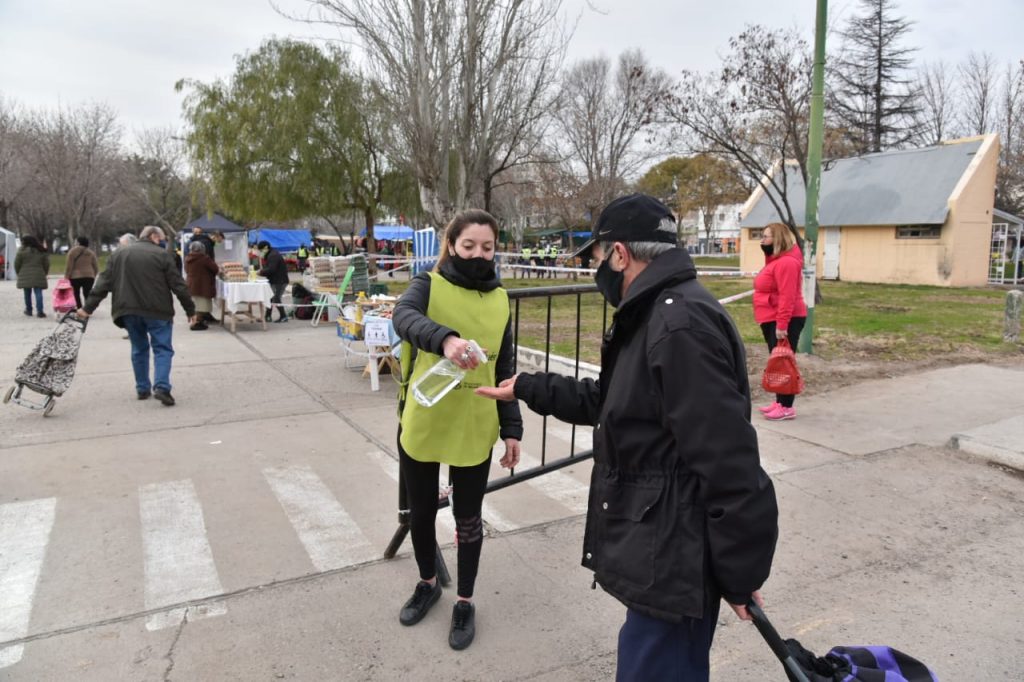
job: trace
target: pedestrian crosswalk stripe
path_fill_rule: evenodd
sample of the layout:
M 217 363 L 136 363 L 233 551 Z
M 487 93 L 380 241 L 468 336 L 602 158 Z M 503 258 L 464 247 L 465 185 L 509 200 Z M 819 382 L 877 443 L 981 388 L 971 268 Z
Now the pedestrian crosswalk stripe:
M 144 555 L 145 605 L 147 611 L 223 593 L 207 536 L 202 508 L 192 481 L 186 479 L 141 486 L 139 490 L 140 515 Z M 152 631 L 178 625 L 185 618 L 192 619 L 226 614 L 224 603 L 211 603 L 200 607 L 180 608 L 152 615 L 147 619 L 146 628 Z
M 289 466 L 264 469 L 263 473 L 271 488 L 284 510 L 313 564 L 320 572 L 348 566 L 380 557 L 382 551 L 374 549 L 359 527 L 319 477 L 307 466 Z
M 398 463 L 394 458 L 379 450 L 372 450 L 367 455 L 378 464 L 381 468 L 396 484 L 399 482 Z M 444 532 L 439 541 L 443 543 L 451 541 L 455 536 L 455 524 L 450 511 L 446 510 L 440 510 L 437 516 L 437 522 L 442 528 Z
M 0 642 L 23 638 L 27 635 L 32 609 L 33 600 L 55 517 L 56 497 L 17 502 L 0 505 Z M 0 649 L 0 669 L 17 663 L 23 655 L 23 645 L 13 645 Z
M 587 509 L 588 494 L 589 490 L 588 486 L 562 471 L 553 471 L 531 479 L 527 483 L 538 491 L 562 504 L 575 513 L 584 513 Z M 520 463 L 517 469 L 523 471 L 540 466 L 540 460 L 535 458 L 524 452 L 521 452 Z

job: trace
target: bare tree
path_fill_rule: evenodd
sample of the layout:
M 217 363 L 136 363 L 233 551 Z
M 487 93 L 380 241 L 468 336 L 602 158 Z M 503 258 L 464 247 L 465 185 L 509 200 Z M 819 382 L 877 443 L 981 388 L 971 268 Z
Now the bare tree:
M 653 129 L 658 115 L 670 95 L 669 79 L 665 72 L 650 66 L 640 50 L 628 50 L 620 56 L 613 71 L 609 58 L 600 57 L 578 61 L 562 77 L 562 88 L 553 113 L 555 137 L 559 151 L 580 176 L 579 192 L 588 211 L 593 215 L 623 190 L 628 176 L 635 174 L 653 155 L 641 147 L 644 133 Z
M 75 109 L 63 108 L 49 112 L 44 111 L 34 112 L 28 119 L 29 147 L 29 161 L 38 171 L 38 180 L 48 193 L 55 211 L 62 221 L 66 239 L 69 244 L 80 234 L 94 234 L 104 210 L 116 201 L 115 184 L 121 131 L 114 111 L 105 104 L 94 104 Z
M 774 30 L 754 25 L 730 40 L 730 49 L 719 72 L 703 73 L 683 71 L 678 91 L 666 109 L 668 117 L 679 125 L 695 153 L 706 153 L 736 164 L 743 171 L 751 185 L 760 185 L 782 221 L 795 230 L 796 222 L 788 194 L 788 183 L 793 173 L 790 168 L 806 182 L 806 151 L 811 83 L 811 56 L 807 43 L 793 31 Z
M 926 64 L 919 70 L 917 88 L 920 93 L 921 107 L 918 116 L 917 128 L 920 142 L 925 145 L 934 145 L 955 136 L 956 102 L 957 95 L 955 78 L 943 61 Z
M 32 179 L 31 168 L 25 163 L 26 137 L 20 111 L 15 103 L 0 96 L 0 227 L 10 227 L 10 212 L 18 198 L 30 184 Z
M 987 53 L 979 53 L 972 51 L 964 62 L 957 67 L 961 82 L 961 90 L 963 94 L 962 125 L 968 134 L 977 135 L 992 132 L 993 123 L 993 111 L 996 103 L 998 84 L 997 66 L 992 56 Z
M 1011 63 L 1007 64 L 997 105 L 998 118 L 996 124 L 1000 139 L 1000 157 L 996 183 L 996 207 L 1020 216 L 1024 209 L 1024 60 L 1015 64 Z
M 127 197 L 148 215 L 148 221 L 161 226 L 172 236 L 192 218 L 192 203 L 187 154 L 182 134 L 172 127 L 159 127 L 142 130 L 136 137 L 137 153 L 126 160 L 118 177 L 118 185 Z
M 355 35 L 367 55 L 370 72 L 398 123 L 400 152 L 408 155 L 417 180 L 422 208 L 439 225 L 455 211 L 466 206 L 471 197 L 485 195 L 499 173 L 527 158 L 526 147 L 537 137 L 527 134 L 537 119 L 537 109 L 543 106 L 543 94 L 567 42 L 557 25 L 562 0 L 465 0 L 461 4 L 440 0 L 310 0 L 316 22 L 335 26 Z
M 830 96 L 833 110 L 861 153 L 874 152 L 903 145 L 914 137 L 914 123 L 918 108 L 916 91 L 913 83 L 905 74 L 912 64 L 912 56 L 916 49 L 905 47 L 900 43 L 914 24 L 904 17 L 894 16 L 895 0 L 859 0 L 863 14 L 851 16 L 842 32 L 842 50 L 832 60 L 833 66 L 829 71 L 833 81 Z

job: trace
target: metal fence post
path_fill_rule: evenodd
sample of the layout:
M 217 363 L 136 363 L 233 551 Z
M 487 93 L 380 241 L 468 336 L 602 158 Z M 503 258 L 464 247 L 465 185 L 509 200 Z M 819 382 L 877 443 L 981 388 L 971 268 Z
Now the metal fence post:
M 1020 290 L 1012 290 L 1007 293 L 1005 311 L 1003 341 L 1011 343 L 1020 342 L 1022 308 L 1024 305 L 1024 293 Z

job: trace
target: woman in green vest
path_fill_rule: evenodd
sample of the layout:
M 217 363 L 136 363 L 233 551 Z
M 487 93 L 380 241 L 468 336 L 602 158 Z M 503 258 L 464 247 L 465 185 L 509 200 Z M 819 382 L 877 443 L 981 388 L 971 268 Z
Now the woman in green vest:
M 475 387 L 492 386 L 514 374 L 514 353 L 508 297 L 495 272 L 494 258 L 499 231 L 496 219 L 483 210 L 467 210 L 456 215 L 446 229 L 436 270 L 416 276 L 395 307 L 392 324 L 402 340 L 403 387 L 400 397 L 400 422 L 398 440 L 401 473 L 407 495 L 412 540 L 420 578 L 413 594 L 400 611 L 400 623 L 411 626 L 421 620 L 443 592 L 435 573 L 436 540 L 435 531 L 440 463 L 447 464 L 453 488 L 452 501 L 457 530 L 458 591 L 449 634 L 449 645 L 456 650 L 468 647 L 476 634 L 472 598 L 483 539 L 481 509 L 489 473 L 492 448 L 500 436 L 506 449 L 500 461 L 502 467 L 513 468 L 519 461 L 522 421 L 517 401 L 495 403 L 474 394 Z M 424 407 L 408 394 L 408 387 L 444 357 L 468 372 L 460 384 L 431 407 Z M 480 364 L 468 349 L 472 339 L 487 353 L 488 362 Z

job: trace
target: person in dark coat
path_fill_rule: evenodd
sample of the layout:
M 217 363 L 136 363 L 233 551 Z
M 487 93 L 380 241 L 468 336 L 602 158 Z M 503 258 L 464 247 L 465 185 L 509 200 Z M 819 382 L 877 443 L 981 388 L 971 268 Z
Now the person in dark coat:
M 24 315 L 32 317 L 32 299 L 34 295 L 38 318 L 46 318 L 43 308 L 43 290 L 48 288 L 47 279 L 50 263 L 47 251 L 37 238 L 30 234 L 22 238 L 20 247 L 15 256 L 16 287 L 23 289 L 25 306 Z
M 202 243 L 194 241 L 189 244 L 189 254 L 185 260 L 185 268 L 188 287 L 196 307 L 196 311 L 199 321 L 191 325 L 190 329 L 195 331 L 208 329 L 207 320 L 212 318 L 212 302 L 216 295 L 216 275 L 219 269 L 215 261 L 207 254 Z
M 193 227 L 193 236 L 189 243 L 197 242 L 203 245 L 204 249 L 209 257 L 215 260 L 215 245 L 213 239 L 205 233 L 201 227 Z
M 272 248 L 266 240 L 258 242 L 257 247 L 263 258 L 263 266 L 259 273 L 261 277 L 266 277 L 273 291 L 271 302 L 272 306 L 276 305 L 279 315 L 277 322 L 288 322 L 289 320 L 282 303 L 282 297 L 289 283 L 288 269 L 283 257 L 276 249 Z M 272 311 L 268 309 L 265 314 L 266 321 L 272 321 Z
M 132 348 L 131 358 L 138 400 L 145 400 L 152 396 L 167 407 L 177 403 L 171 394 L 170 375 L 173 355 L 172 332 L 174 312 L 173 296 L 178 298 L 192 324 L 198 322 L 193 301 L 181 273 L 175 266 L 173 255 L 167 249 L 163 230 L 156 226 L 145 226 L 136 241 L 117 249 L 110 257 L 106 268 L 99 276 L 91 293 L 77 315 L 85 320 L 91 315 L 108 294 L 112 294 L 112 316 L 115 324 L 128 332 Z M 150 379 L 150 354 L 152 350 L 153 380 Z
M 686 251 L 676 247 L 676 223 L 669 209 L 652 197 L 637 194 L 614 200 L 600 214 L 590 243 L 600 264 L 595 279 L 605 299 L 617 309 L 603 345 L 600 378 L 579 380 L 553 373 L 519 374 L 494 388 L 480 387 L 476 393 L 500 400 L 523 400 L 532 410 L 570 423 L 594 426 L 594 460 L 582 558 L 583 565 L 594 571 L 595 581 L 628 608 L 619 636 L 617 680 L 708 680 L 709 653 L 722 597 L 741 619 L 750 620 L 745 604 L 763 602 L 759 589 L 769 575 L 777 538 L 777 503 L 772 483 L 760 466 L 756 432 L 749 421 L 751 408 L 744 345 L 728 313 L 696 280 L 696 268 Z

